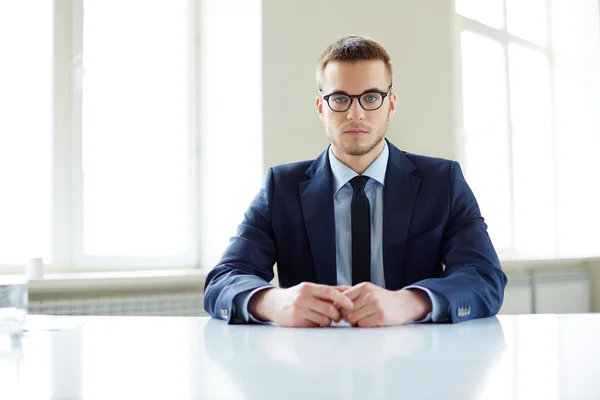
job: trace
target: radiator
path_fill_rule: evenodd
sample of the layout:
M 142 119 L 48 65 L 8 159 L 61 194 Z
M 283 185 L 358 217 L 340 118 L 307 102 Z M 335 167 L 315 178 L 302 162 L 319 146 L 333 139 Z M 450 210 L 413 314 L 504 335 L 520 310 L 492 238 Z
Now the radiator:
M 566 273 L 532 274 L 507 274 L 509 279 L 505 293 L 504 302 L 499 314 L 563 313 L 585 313 L 590 312 L 591 306 L 590 284 L 587 272 L 564 272 Z M 70 315 L 113 315 L 136 316 L 206 316 L 203 307 L 203 293 L 187 293 L 185 294 L 167 294 L 92 298 L 31 301 L 29 307 L 29 314 Z
M 67 315 L 112 315 L 135 316 L 206 316 L 203 307 L 203 293 L 191 293 L 189 294 L 151 295 L 137 296 L 107 297 L 96 298 L 31 301 L 28 310 L 28 314 Z
M 499 314 L 524 314 L 547 313 L 557 314 L 570 313 L 589 313 L 591 309 L 591 287 L 587 271 L 566 271 L 562 272 L 543 273 L 537 272 L 526 274 L 508 274 L 508 284 L 505 291 L 504 302 Z

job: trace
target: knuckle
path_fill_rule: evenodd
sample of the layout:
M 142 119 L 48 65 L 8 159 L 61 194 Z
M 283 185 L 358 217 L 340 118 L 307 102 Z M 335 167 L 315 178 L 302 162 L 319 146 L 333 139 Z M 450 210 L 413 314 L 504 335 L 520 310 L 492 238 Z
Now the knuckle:
M 302 293 L 308 290 L 309 286 L 307 282 L 303 282 L 298 285 L 299 292 L 300 291 Z

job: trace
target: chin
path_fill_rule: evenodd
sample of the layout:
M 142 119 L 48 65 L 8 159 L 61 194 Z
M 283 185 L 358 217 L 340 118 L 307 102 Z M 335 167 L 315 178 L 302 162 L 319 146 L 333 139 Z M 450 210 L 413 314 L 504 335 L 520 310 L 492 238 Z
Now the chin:
M 362 156 L 366 154 L 370 151 L 371 147 L 372 146 L 366 145 L 359 145 L 355 143 L 347 143 L 349 144 L 344 143 L 343 145 L 342 143 L 341 149 L 344 153 L 353 156 Z
M 350 150 L 346 153 L 353 156 L 363 156 L 369 153 L 369 148 L 365 148 L 361 147 L 362 148 L 358 148 L 348 149 Z
M 346 154 L 354 156 L 362 156 L 369 153 L 380 141 L 373 142 L 373 138 L 368 136 L 363 137 L 342 138 L 339 142 L 337 147 Z

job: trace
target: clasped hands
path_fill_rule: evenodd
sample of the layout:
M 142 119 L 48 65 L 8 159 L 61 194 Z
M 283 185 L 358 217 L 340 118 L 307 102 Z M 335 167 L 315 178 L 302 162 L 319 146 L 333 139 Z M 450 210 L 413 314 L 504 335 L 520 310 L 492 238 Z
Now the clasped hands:
M 331 286 L 305 282 L 286 289 L 274 288 L 263 290 L 252 297 L 249 304 L 249 312 L 258 319 L 274 321 L 275 325 L 293 327 L 308 327 L 329 326 L 333 322 L 339 322 L 343 319 L 353 326 L 362 327 L 374 327 L 402 325 L 408 322 L 421 320 L 431 311 L 432 305 L 427 293 L 419 289 L 404 289 L 397 291 L 393 291 L 382 288 L 369 282 L 365 282 L 352 286 Z

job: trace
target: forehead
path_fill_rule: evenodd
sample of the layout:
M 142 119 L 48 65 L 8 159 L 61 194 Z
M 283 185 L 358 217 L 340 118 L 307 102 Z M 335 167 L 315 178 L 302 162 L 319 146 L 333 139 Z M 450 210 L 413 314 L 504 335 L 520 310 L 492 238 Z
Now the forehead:
M 349 93 L 360 93 L 373 88 L 377 88 L 381 90 L 386 90 L 390 84 L 388 74 L 385 67 L 385 63 L 380 60 L 361 60 L 359 61 L 332 61 L 327 64 L 323 71 L 321 78 L 321 85 L 324 93 L 340 90 Z

